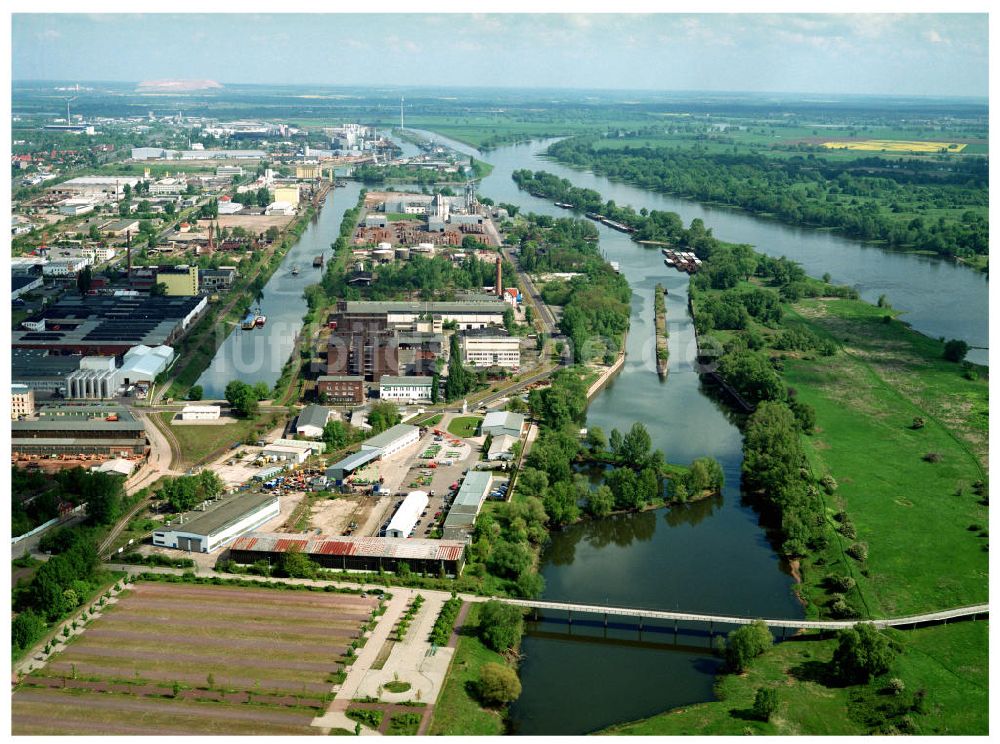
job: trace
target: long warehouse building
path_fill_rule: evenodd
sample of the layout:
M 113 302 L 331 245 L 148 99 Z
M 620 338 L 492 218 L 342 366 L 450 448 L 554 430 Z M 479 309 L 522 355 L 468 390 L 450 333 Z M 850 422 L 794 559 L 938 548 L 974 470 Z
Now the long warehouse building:
M 419 519 L 422 512 L 427 508 L 429 501 L 428 493 L 423 491 L 413 491 L 408 494 L 400 505 L 391 519 L 386 529 L 386 537 L 405 538 L 409 536 Z
M 319 535 L 272 533 L 252 533 L 236 539 L 230 547 L 229 558 L 240 564 L 251 564 L 261 560 L 277 561 L 281 555 L 290 551 L 299 551 L 323 568 L 351 571 L 396 571 L 404 563 L 412 572 L 459 576 L 464 566 L 465 558 L 465 544 L 448 540 L 404 539 L 373 537 L 331 537 Z
M 233 497 L 229 501 L 186 522 L 156 531 L 153 535 L 153 544 L 193 552 L 211 552 L 243 534 L 259 527 L 280 513 L 279 496 L 265 492 Z

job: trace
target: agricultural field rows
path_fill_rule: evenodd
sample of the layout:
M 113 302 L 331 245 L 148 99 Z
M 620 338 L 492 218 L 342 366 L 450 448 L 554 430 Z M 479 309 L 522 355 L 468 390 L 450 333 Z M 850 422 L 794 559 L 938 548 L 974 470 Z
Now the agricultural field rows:
M 327 704 L 342 657 L 378 605 L 378 599 L 341 594 L 141 582 L 45 666 L 21 680 L 12 700 L 13 734 L 304 734 L 321 733 L 309 725 Z M 55 705 L 61 710 L 58 719 L 50 714 Z

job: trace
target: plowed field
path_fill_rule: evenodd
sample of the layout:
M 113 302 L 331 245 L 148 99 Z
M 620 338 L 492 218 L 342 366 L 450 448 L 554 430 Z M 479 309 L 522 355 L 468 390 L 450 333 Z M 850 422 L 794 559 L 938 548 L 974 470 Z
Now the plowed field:
M 329 677 L 340 669 L 340 658 L 377 606 L 379 599 L 332 593 L 219 586 L 141 582 L 58 655 L 23 681 L 12 698 L 12 732 L 16 735 L 45 734 L 244 734 L 311 734 L 323 732 L 310 727 L 311 720 L 325 705 L 332 686 Z

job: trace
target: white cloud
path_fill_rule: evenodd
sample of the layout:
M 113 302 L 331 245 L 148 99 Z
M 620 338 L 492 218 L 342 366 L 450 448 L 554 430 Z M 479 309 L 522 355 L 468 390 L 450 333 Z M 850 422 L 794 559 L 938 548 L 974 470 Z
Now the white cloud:
M 36 34 L 38 39 L 44 41 L 52 41 L 60 38 L 63 36 L 60 32 L 53 29 L 47 29 Z
M 931 29 L 932 30 L 925 31 L 923 35 L 929 42 L 937 44 L 945 42 L 945 40 L 937 30 Z

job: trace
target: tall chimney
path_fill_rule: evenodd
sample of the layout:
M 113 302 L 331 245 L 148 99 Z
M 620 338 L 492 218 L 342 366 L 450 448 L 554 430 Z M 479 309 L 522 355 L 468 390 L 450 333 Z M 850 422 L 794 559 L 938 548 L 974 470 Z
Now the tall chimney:
M 496 295 L 502 298 L 503 294 L 502 277 L 502 270 L 501 257 L 498 257 L 496 264 L 496 278 L 495 282 L 496 286 Z
M 131 282 L 132 264 L 130 230 L 126 230 L 126 239 L 127 261 L 127 280 L 130 285 Z

